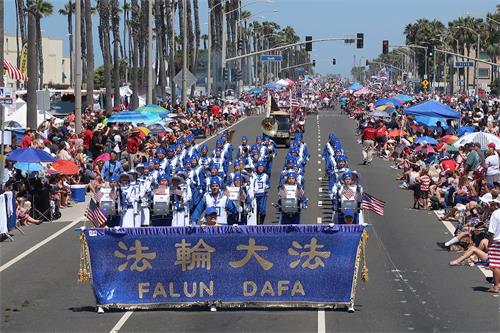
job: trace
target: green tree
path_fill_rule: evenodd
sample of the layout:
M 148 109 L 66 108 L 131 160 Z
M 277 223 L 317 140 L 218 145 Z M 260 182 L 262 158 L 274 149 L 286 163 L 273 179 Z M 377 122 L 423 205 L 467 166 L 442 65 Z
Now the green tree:
M 69 47 L 70 57 L 70 82 L 72 85 L 73 81 L 73 14 L 75 10 L 75 5 L 72 0 L 68 0 L 68 3 L 64 4 L 64 8 L 59 9 L 58 12 L 60 15 L 67 16 L 67 23 Z

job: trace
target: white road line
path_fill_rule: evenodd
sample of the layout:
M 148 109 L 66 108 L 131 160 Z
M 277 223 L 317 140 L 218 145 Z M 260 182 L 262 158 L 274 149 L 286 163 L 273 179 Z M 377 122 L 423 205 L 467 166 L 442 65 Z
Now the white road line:
M 455 227 L 451 222 L 447 221 L 440 221 L 453 236 L 454 233 L 456 228 Z M 486 269 L 482 267 L 479 267 L 475 266 L 487 277 L 493 276 L 492 275 L 492 271 Z M 437 217 L 441 217 L 440 216 L 437 211 L 434 211 L 434 212 Z
M 133 313 L 135 311 L 127 311 L 120 319 L 112 329 L 111 329 L 110 333 L 114 333 L 119 332 L 119 331 L 123 326 L 125 323 Z
M 318 164 L 321 164 L 321 160 L 318 160 Z
M 318 180 L 321 181 L 323 180 L 323 177 L 318 177 Z
M 322 217 L 317 217 L 317 224 L 321 224 L 322 222 Z
M 320 169 L 319 167 L 318 172 L 320 172 L 321 174 L 322 170 L 321 167 Z
M 0 272 L 1 272 L 13 265 L 25 257 L 29 255 L 41 247 L 54 239 L 69 229 L 70 229 L 83 220 L 82 216 L 75 221 L 69 224 L 35 245 L 29 249 L 12 259 L 0 267 Z
M 318 202 L 318 206 L 321 207 L 323 206 L 323 201 L 319 200 Z
M 325 310 L 318 310 L 318 327 L 317 332 L 320 333 L 326 333 L 326 327 L 325 314 Z

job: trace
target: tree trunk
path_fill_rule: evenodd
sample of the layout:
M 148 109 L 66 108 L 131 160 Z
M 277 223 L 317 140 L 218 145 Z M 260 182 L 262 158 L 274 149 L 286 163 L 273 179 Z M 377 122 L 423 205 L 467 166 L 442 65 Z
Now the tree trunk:
M 38 51 L 37 49 L 38 61 L 39 68 L 38 85 L 38 89 L 43 89 L 43 76 L 44 72 L 43 63 L 43 51 L 42 47 L 41 26 L 41 19 L 39 15 L 40 14 L 36 14 L 36 36 Z
M 120 22 L 119 9 L 119 0 L 112 0 L 111 5 L 112 11 L 112 15 L 111 19 L 113 36 L 113 75 L 114 97 L 114 106 L 115 108 L 120 106 L 120 68 L 119 47 L 120 41 L 119 26 Z
M 95 77 L 94 72 L 94 55 L 93 42 L 92 23 L 91 0 L 85 0 L 85 13 L 84 11 L 85 19 L 85 27 L 86 31 L 85 35 L 87 40 L 86 42 L 87 50 L 87 67 L 86 86 L 87 90 L 86 101 L 87 107 L 93 108 L 94 100 L 93 98 L 94 82 Z
M 87 62 L 87 56 L 88 54 L 86 38 L 86 20 L 85 15 L 81 15 L 80 29 L 81 35 L 81 61 L 81 73 L 82 81 L 80 82 L 86 82 L 87 78 L 88 67 Z M 85 5 L 84 1 L 80 1 L 81 7 L 80 5 L 81 12 L 79 13 L 85 13 Z
M 156 37 L 157 57 L 158 61 L 157 70 L 159 76 L 159 83 L 161 94 L 162 100 L 165 100 L 165 92 L 166 80 L 164 60 L 164 53 L 163 40 L 162 36 L 164 35 L 163 24 L 164 26 L 163 6 L 161 0 L 155 0 L 155 17 Z
M 27 13 L 28 15 L 28 40 L 30 41 L 28 44 L 28 77 L 29 79 L 27 83 L 27 127 L 33 128 L 37 128 L 37 116 L 36 93 L 38 81 L 38 70 L 37 47 L 35 43 L 37 40 L 37 25 L 34 4 L 33 0 L 29 0 L 27 4 L 28 9 Z
M 192 67 L 191 71 L 196 77 L 197 75 L 198 63 L 199 54 L 200 40 L 201 36 L 199 16 L 199 5 L 198 0 L 193 0 L 194 23 L 194 45 Z M 195 95 L 194 94 L 196 85 L 191 86 L 191 96 Z
M 176 93 L 176 89 L 175 84 L 173 81 L 176 74 L 175 63 L 175 53 L 176 49 L 175 44 L 175 33 L 174 24 L 175 6 L 175 2 L 172 0 L 169 5 L 167 11 L 167 33 L 169 37 L 169 78 L 171 90 L 171 103 L 173 107 L 175 99 Z
M 72 13 L 73 5 L 71 1 L 69 3 L 69 8 L 67 17 L 68 31 L 69 48 L 70 56 L 70 76 L 69 78 L 70 86 L 73 86 L 73 34 L 73 24 Z
M 113 108 L 111 98 L 112 93 L 111 76 L 110 66 L 111 64 L 111 57 L 109 43 L 109 32 L 110 28 L 109 25 L 110 17 L 109 10 L 110 6 L 109 5 L 108 0 L 100 0 L 99 3 L 100 27 L 100 32 L 102 35 L 102 46 L 101 44 L 103 58 L 104 68 L 104 80 L 106 92 L 105 97 L 106 111 L 109 116 L 112 112 Z
M 140 23 L 140 17 L 138 11 L 140 10 L 139 5 L 137 0 L 131 0 L 131 11 L 130 30 L 129 34 L 132 40 L 128 43 L 132 51 L 132 62 L 131 81 L 133 93 L 130 100 L 129 110 L 133 110 L 137 108 L 139 103 L 138 98 L 138 91 L 139 87 L 138 80 L 138 48 L 139 30 L 138 26 Z

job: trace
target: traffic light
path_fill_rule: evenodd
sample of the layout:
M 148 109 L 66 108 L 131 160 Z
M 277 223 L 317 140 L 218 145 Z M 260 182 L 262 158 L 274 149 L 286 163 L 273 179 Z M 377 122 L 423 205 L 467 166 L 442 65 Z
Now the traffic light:
M 241 40 L 238 40 L 238 50 L 241 51 L 243 50 L 243 40 L 239 39 Z
M 389 52 L 389 41 L 387 40 L 383 40 L 383 52 L 381 53 L 386 54 L 390 53 Z
M 332 63 L 334 65 L 336 65 L 336 60 L 337 59 L 333 58 Z
M 428 58 L 432 58 L 434 55 L 434 48 L 433 46 L 429 46 L 427 49 L 427 56 Z
M 229 77 L 229 73 L 227 68 L 224 68 L 223 71 L 223 79 L 224 81 L 228 81 Z
M 307 36 L 306 35 L 305 40 L 307 43 L 305 44 L 306 46 L 306 51 L 312 51 L 312 36 Z
M 312 60 L 312 65 L 313 67 L 316 66 L 316 61 L 314 60 Z
M 358 49 L 363 48 L 364 42 L 364 33 L 357 33 L 357 47 Z
M 237 69 L 236 72 L 236 80 L 242 80 L 243 76 L 242 78 L 242 71 L 239 69 Z
M 369 66 L 369 61 L 370 60 L 366 59 L 366 66 Z

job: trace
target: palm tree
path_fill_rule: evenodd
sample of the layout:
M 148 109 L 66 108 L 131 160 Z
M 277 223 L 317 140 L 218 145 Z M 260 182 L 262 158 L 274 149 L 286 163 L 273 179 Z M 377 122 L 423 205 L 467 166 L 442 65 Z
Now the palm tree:
M 203 49 L 206 50 L 207 50 L 208 34 L 203 34 L 202 36 L 201 34 L 201 39 L 203 42 Z
M 39 68 L 39 81 L 38 88 L 41 89 L 43 88 L 43 73 L 44 75 L 42 44 L 41 23 L 41 19 L 45 17 L 49 16 L 53 14 L 53 5 L 49 2 L 42 0 L 35 0 L 35 15 L 37 35 L 37 41 Z
M 24 4 L 24 0 L 16 0 L 16 46 L 17 54 L 20 54 L 21 47 L 25 46 L 27 41 L 26 30 L 26 14 Z M 17 57 L 17 67 L 20 68 L 21 57 Z M 19 89 L 19 81 L 17 81 L 16 85 Z M 20 48 L 19 41 L 19 37 L 21 40 L 21 46 Z
M 111 5 L 111 19 L 113 39 L 113 75 L 114 97 L 114 106 L 119 108 L 120 102 L 120 60 L 119 53 L 120 37 L 119 30 L 120 26 L 119 5 L 119 0 L 111 0 L 110 7 Z
M 199 4 L 198 0 L 193 0 L 193 4 L 194 26 L 194 40 L 195 38 L 194 45 L 195 46 L 194 50 L 192 62 L 192 73 L 196 74 L 198 67 L 199 52 L 201 36 L 200 24 L 199 13 Z M 194 95 L 195 86 L 193 86 L 191 91 L 191 95 Z
M 137 0 L 131 0 L 131 6 L 130 10 L 131 14 L 131 17 L 129 21 L 129 26 L 131 39 L 131 43 L 129 43 L 129 48 L 131 48 L 132 59 L 131 83 L 133 92 L 130 101 L 129 109 L 133 110 L 137 108 L 139 103 L 138 98 L 139 81 L 138 75 L 139 75 L 138 71 L 139 39 L 139 27 L 141 23 L 140 19 L 141 11 Z
M 166 35 L 168 36 L 169 62 L 168 70 L 169 74 L 169 79 L 171 91 L 171 95 L 172 105 L 176 95 L 176 88 L 173 80 L 176 74 L 175 63 L 175 54 L 176 50 L 175 43 L 175 32 L 174 25 L 175 7 L 176 5 L 174 0 L 171 0 L 166 9 L 167 18 L 166 27 Z
M 164 35 L 164 11 L 163 2 L 159 0 L 155 0 L 155 9 L 154 13 L 155 19 L 156 41 L 157 49 L 157 56 L 158 62 L 157 70 L 159 76 L 159 84 L 161 94 L 163 101 L 165 96 L 166 76 L 164 60 Z
M 110 8 L 108 0 L 99 0 L 98 7 L 99 14 L 100 18 L 99 33 L 99 37 L 103 57 L 104 71 L 104 80 L 106 92 L 105 99 L 106 109 L 108 116 L 112 111 L 113 110 L 111 98 L 112 91 L 111 78 L 111 72 L 110 68 L 111 62 L 110 43 L 110 39 L 109 35 L 110 31 Z
M 67 16 L 68 30 L 69 47 L 70 57 L 70 83 L 73 84 L 73 20 L 72 16 L 75 9 L 75 4 L 71 1 L 73 0 L 68 0 L 68 3 L 64 5 L 64 8 L 59 9 L 58 13 L 61 15 Z
M 86 61 L 87 68 L 86 83 L 86 88 L 87 92 L 86 97 L 86 103 L 87 107 L 92 108 L 94 103 L 93 95 L 94 85 L 94 58 L 93 39 L 92 18 L 92 14 L 94 9 L 91 6 L 91 0 L 85 0 L 84 5 L 85 26 L 86 48 L 87 46 Z

